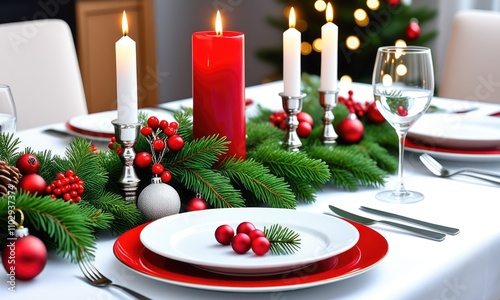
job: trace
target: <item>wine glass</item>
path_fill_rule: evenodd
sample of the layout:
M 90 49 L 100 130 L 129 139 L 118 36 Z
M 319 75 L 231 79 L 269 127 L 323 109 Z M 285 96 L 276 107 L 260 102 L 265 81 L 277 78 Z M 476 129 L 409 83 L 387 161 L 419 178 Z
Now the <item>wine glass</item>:
M 377 200 L 395 203 L 410 203 L 422 200 L 424 196 L 420 192 L 406 190 L 403 183 L 403 173 L 404 145 L 407 132 L 416 121 L 423 115 L 430 105 L 434 90 L 434 74 L 430 48 L 415 46 L 407 46 L 403 47 L 391 46 L 378 48 L 374 69 L 372 85 L 376 104 L 378 109 L 384 117 L 395 130 L 399 139 L 399 161 L 397 182 L 395 189 L 381 192 L 376 195 Z
M 17 117 L 15 105 L 9 85 L 0 84 L 0 133 L 9 132 L 13 134 L 16 130 Z

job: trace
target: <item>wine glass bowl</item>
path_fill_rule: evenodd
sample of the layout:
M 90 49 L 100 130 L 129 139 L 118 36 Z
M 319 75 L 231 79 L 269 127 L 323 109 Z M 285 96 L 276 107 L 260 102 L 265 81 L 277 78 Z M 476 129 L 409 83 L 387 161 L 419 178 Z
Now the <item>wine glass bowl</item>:
M 14 133 L 16 130 L 17 117 L 15 105 L 10 88 L 9 86 L 0 84 L 0 133 L 6 133 L 4 132 Z
M 406 190 L 403 183 L 404 144 L 407 132 L 416 121 L 423 115 L 430 105 L 434 91 L 434 76 L 431 52 L 429 48 L 416 46 L 397 47 L 396 45 L 378 48 L 372 79 L 373 91 L 378 110 L 395 130 L 399 139 L 399 160 L 397 185 L 395 189 L 378 193 L 375 198 L 383 201 L 397 203 L 410 203 L 422 200 L 424 196 L 418 192 Z

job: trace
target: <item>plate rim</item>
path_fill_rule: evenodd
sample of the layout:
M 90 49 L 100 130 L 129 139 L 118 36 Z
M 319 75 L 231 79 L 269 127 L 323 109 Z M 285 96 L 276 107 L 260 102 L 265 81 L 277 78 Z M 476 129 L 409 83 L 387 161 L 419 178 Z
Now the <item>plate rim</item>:
M 302 277 L 293 277 L 302 280 L 291 280 L 286 283 L 264 286 L 251 286 L 243 284 L 237 285 L 229 280 L 219 279 L 213 279 L 211 280 L 194 275 L 192 276 L 183 274 L 180 278 L 165 278 L 165 275 L 153 274 L 153 271 L 145 269 L 144 265 L 140 262 L 141 257 L 127 258 L 123 256 L 127 255 L 123 251 L 134 251 L 143 255 L 144 251 L 150 251 L 141 244 L 139 237 L 140 232 L 147 224 L 140 225 L 122 234 L 115 242 L 113 246 L 113 253 L 119 262 L 132 271 L 142 276 L 174 285 L 192 288 L 222 292 L 246 292 L 253 293 L 290 291 L 324 285 L 343 280 L 362 274 L 370 270 L 379 264 L 387 255 L 389 251 L 389 245 L 387 240 L 377 231 L 364 225 L 347 220 L 345 221 L 355 226 L 360 233 L 360 238 L 355 246 L 358 247 L 361 253 L 359 260 L 350 265 L 350 269 L 339 275 L 329 274 L 323 274 L 330 272 L 335 272 L 335 268 L 314 274 L 311 276 L 307 274 Z M 254 280 L 259 277 L 251 276 L 249 280 Z M 349 251 L 347 251 L 337 255 L 341 257 Z M 170 259 L 159 256 L 157 256 L 164 260 Z M 124 241 L 131 238 L 132 242 Z M 367 251 L 372 251 L 366 256 Z M 373 249 L 378 250 L 373 253 Z M 204 279 L 204 283 L 200 282 Z M 221 281 L 225 283 L 224 286 Z
M 305 211 L 278 208 L 256 207 L 244 207 L 240 208 L 223 208 L 191 212 L 165 217 L 150 223 L 141 232 L 140 238 L 143 245 L 151 251 L 165 257 L 217 271 L 238 274 L 257 274 L 278 272 L 299 266 L 304 266 L 324 259 L 348 250 L 354 246 L 359 240 L 359 231 L 351 224 L 341 219 L 333 219 L 329 216 Z M 190 224 L 192 227 L 204 226 L 205 219 L 209 218 L 209 223 L 214 223 L 210 218 L 221 219 L 221 224 L 225 223 L 229 220 L 236 222 L 241 221 L 253 221 L 240 219 L 244 215 L 256 215 L 260 217 L 263 213 L 271 215 L 283 217 L 284 219 L 301 220 L 305 218 L 322 218 L 323 222 L 328 222 L 328 226 L 332 226 L 328 233 L 320 232 L 324 235 L 328 236 L 330 243 L 335 236 L 333 232 L 333 226 L 339 227 L 343 230 L 351 230 L 349 233 L 350 237 L 338 247 L 319 255 L 308 258 L 300 257 L 286 261 L 279 261 L 269 263 L 269 259 L 264 263 L 259 264 L 254 262 L 250 264 L 236 265 L 233 262 L 205 260 L 201 258 L 183 256 L 182 253 L 177 253 L 174 249 L 170 249 L 169 254 L 162 251 L 151 245 L 157 243 L 156 239 L 153 241 L 145 240 L 145 235 L 155 232 L 155 227 L 166 227 L 173 222 L 178 222 L 179 219 L 192 221 L 194 220 L 199 222 Z M 309 224 L 300 223 L 299 225 L 319 232 L 317 225 L 313 226 Z M 168 236 L 163 239 L 166 241 L 176 233 L 172 233 Z M 214 245 L 218 245 L 215 239 L 214 240 Z M 236 256 L 237 260 L 241 256 Z

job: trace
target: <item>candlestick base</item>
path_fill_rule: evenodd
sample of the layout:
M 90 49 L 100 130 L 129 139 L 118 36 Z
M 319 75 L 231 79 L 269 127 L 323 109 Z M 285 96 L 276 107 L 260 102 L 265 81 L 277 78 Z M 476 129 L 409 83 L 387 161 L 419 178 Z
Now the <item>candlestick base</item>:
M 323 107 L 324 111 L 322 118 L 323 124 L 323 130 L 321 138 L 322 144 L 332 146 L 336 145 L 336 140 L 338 136 L 333 126 L 334 116 L 332 109 L 336 106 L 338 97 L 339 89 L 332 91 L 328 91 L 318 90 L 319 94 L 319 98 L 320 104 Z
M 122 173 L 117 182 L 121 185 L 126 201 L 136 203 L 137 197 L 136 192 L 138 188 L 140 180 L 136 174 L 134 167 L 135 152 L 133 148 L 136 142 L 140 132 L 140 123 L 120 124 L 117 120 L 113 120 L 112 123 L 114 127 L 116 140 L 122 147 L 120 157 L 124 165 Z
M 296 131 L 299 123 L 297 118 L 297 114 L 302 111 L 303 98 L 307 95 L 304 93 L 299 96 L 288 96 L 283 93 L 278 93 L 282 98 L 282 104 L 283 108 L 287 114 L 287 130 L 284 145 L 287 150 L 294 151 L 298 151 L 302 144 L 298 135 Z

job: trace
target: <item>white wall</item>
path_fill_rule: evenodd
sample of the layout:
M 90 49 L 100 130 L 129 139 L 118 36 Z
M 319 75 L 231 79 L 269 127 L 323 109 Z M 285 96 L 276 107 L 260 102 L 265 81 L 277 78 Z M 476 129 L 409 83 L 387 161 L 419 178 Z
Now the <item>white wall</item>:
M 191 36 L 194 31 L 213 30 L 216 11 L 220 9 L 222 16 L 225 30 L 240 31 L 245 34 L 246 78 L 246 86 L 259 84 L 263 78 L 272 72 L 272 68 L 255 57 L 255 50 L 265 47 L 279 47 L 282 42 L 282 32 L 268 24 L 265 19 L 268 15 L 278 15 L 282 13 L 283 7 L 273 0 L 155 0 L 155 7 L 157 50 L 157 58 L 159 65 L 159 78 L 160 82 L 159 97 L 159 102 L 165 102 L 192 97 L 191 58 Z

